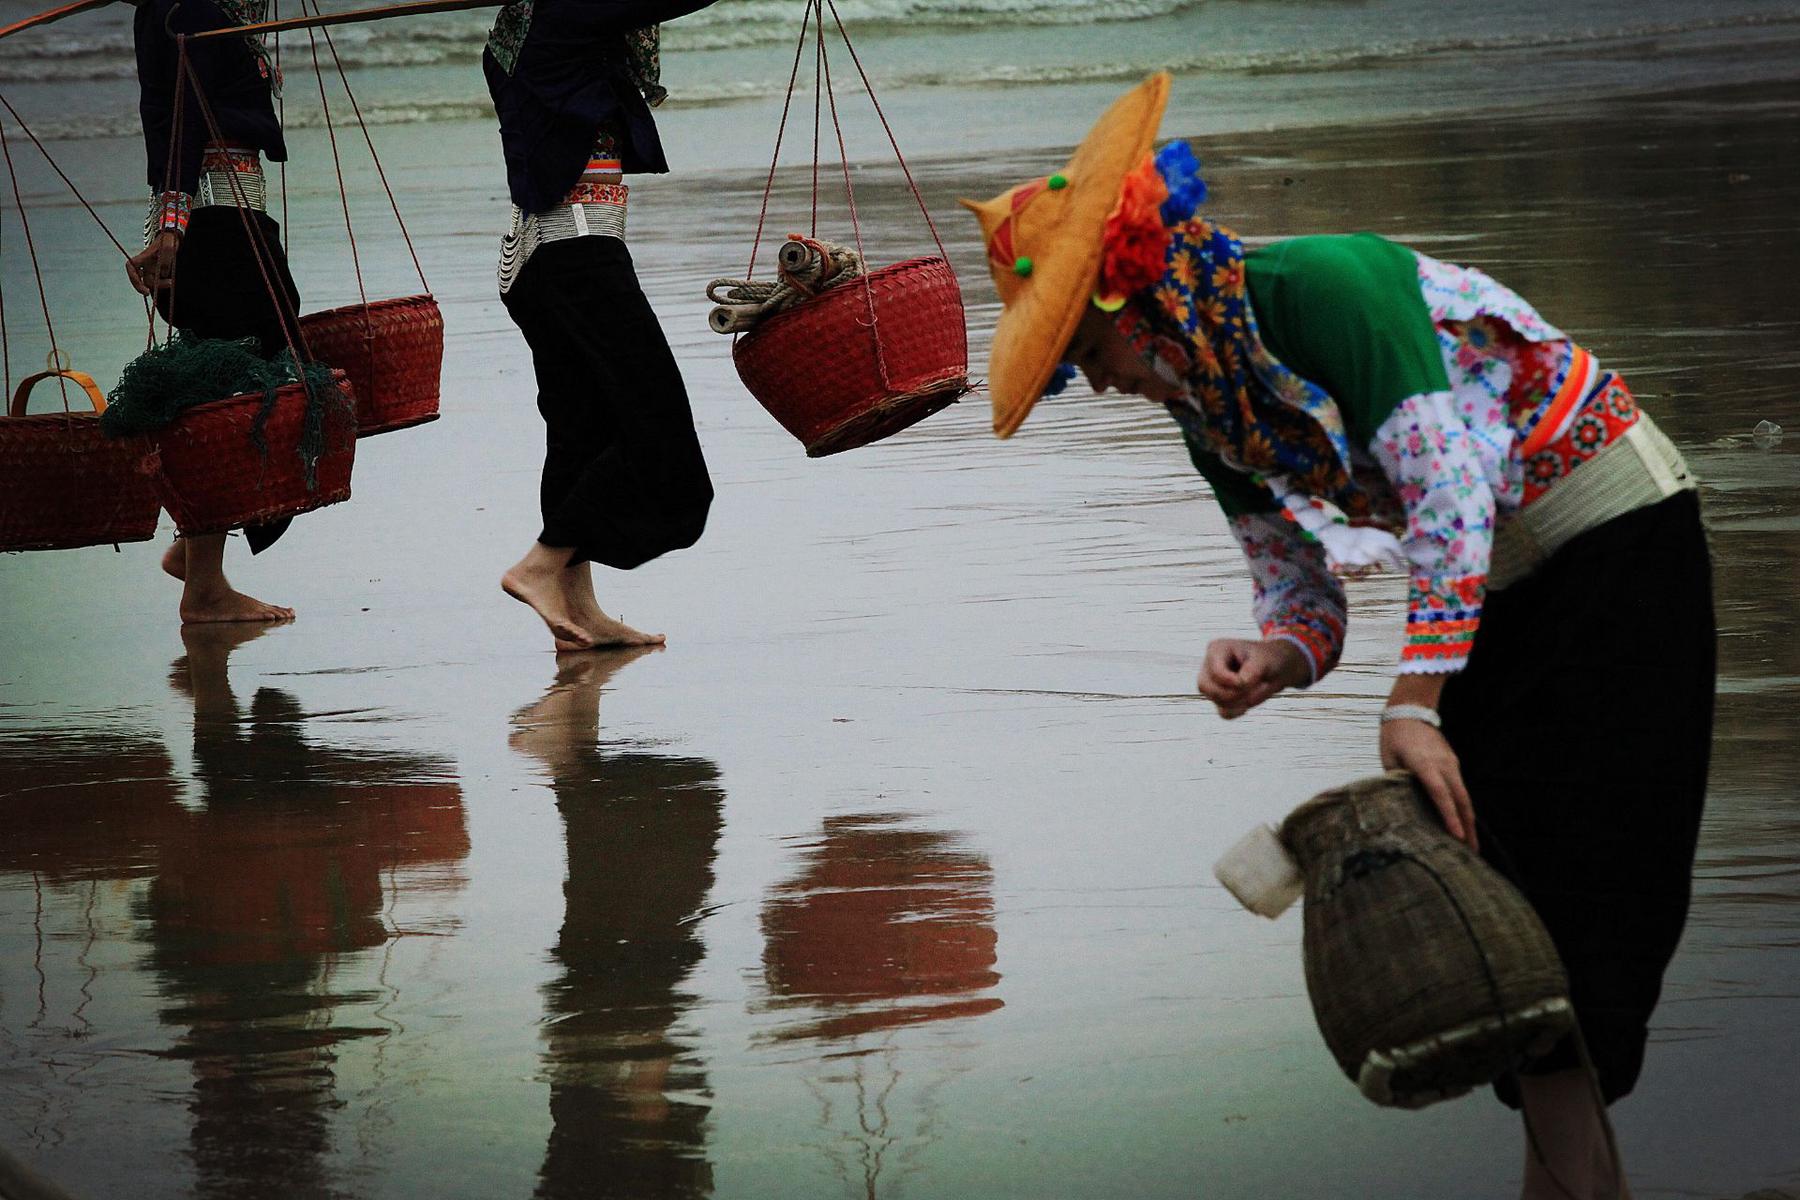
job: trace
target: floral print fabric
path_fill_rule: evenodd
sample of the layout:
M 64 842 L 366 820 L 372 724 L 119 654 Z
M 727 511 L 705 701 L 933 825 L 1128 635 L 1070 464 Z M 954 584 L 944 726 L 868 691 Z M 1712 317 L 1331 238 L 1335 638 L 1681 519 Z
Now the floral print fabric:
M 1420 256 L 1420 287 L 1433 319 L 1451 390 L 1404 399 L 1377 430 L 1368 453 L 1378 471 L 1357 470 L 1354 481 L 1370 495 L 1370 520 L 1384 524 L 1396 519 L 1409 567 L 1407 631 L 1401 653 L 1400 672 L 1455 672 L 1465 667 L 1481 619 L 1495 527 L 1627 431 L 1639 415 L 1634 401 L 1618 375 L 1603 372 L 1547 446 L 1525 458 L 1519 451 L 1586 354 L 1515 294 L 1481 273 Z M 1318 678 L 1341 653 L 1344 606 L 1342 587 L 1324 569 L 1323 553 L 1292 520 L 1272 516 L 1233 518 L 1233 528 L 1250 564 L 1255 591 L 1254 611 L 1265 637 L 1285 637 L 1307 649 Z
M 1336 666 L 1344 643 L 1347 608 L 1342 584 L 1328 568 L 1323 549 L 1317 542 L 1295 535 L 1295 527 L 1283 514 L 1259 513 L 1230 517 L 1229 526 L 1251 566 L 1254 616 L 1264 638 L 1290 641 L 1305 653 L 1315 682 Z
M 1325 500 L 1353 520 L 1368 516 L 1368 498 L 1351 481 L 1349 444 L 1338 406 L 1325 391 L 1284 366 L 1262 344 L 1246 287 L 1243 245 L 1232 232 L 1197 215 L 1172 225 L 1163 278 L 1118 311 L 1118 330 L 1148 359 L 1166 364 L 1183 383 L 1182 397 L 1168 407 L 1185 432 L 1233 468 L 1259 479 L 1276 474 L 1288 478 L 1294 490 Z

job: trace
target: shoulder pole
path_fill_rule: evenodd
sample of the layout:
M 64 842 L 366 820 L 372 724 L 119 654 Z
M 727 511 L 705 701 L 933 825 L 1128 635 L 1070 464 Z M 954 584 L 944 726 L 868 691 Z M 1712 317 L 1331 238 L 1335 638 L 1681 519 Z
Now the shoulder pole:
M 192 41 L 232 35 L 246 36 L 357 23 L 415 15 L 476 9 L 501 7 L 506 0 L 414 0 L 409 2 L 337 13 L 307 15 L 274 21 L 209 30 L 191 35 Z

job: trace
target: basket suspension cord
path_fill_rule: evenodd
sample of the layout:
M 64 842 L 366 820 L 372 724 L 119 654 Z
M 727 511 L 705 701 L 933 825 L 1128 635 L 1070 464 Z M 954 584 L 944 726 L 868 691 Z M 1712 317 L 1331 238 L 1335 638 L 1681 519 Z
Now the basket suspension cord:
M 835 0 L 824 0 L 831 14 L 885 132 L 910 189 L 931 233 L 940 255 L 948 262 L 949 257 L 932 217 L 901 150 L 867 74 L 862 65 L 835 6 Z
M 777 132 L 770 168 L 765 181 L 758 221 L 746 273 L 746 279 L 753 279 L 756 261 L 766 224 L 770 198 L 798 76 L 799 65 L 809 35 L 815 0 L 808 0 L 798 41 Z M 815 143 L 814 164 L 816 178 L 817 151 Z
M 14 197 L 34 274 L 41 307 L 51 347 L 51 368 L 58 371 L 67 369 L 67 363 L 58 344 L 47 298 L 46 288 L 16 170 L 4 124 L 0 122 L 0 154 L 4 155 Z M 71 411 L 67 394 L 67 380 L 59 376 L 58 384 L 67 420 Z
M 308 38 L 325 125 L 332 154 L 334 168 L 340 193 L 340 203 L 344 218 L 347 239 L 360 300 L 364 311 L 365 328 L 367 323 L 368 299 L 360 262 L 360 253 L 355 237 L 342 165 L 325 85 L 325 75 L 319 59 L 317 36 L 309 29 Z M 304 16 L 307 9 L 306 2 L 302 0 L 301 9 Z
M 422 291 L 429 294 L 431 290 L 393 189 L 382 165 L 366 120 L 363 115 L 328 27 L 323 25 L 317 28 L 332 58 L 339 80 L 369 152 L 372 164 L 382 185 L 421 284 Z M 322 15 L 317 0 L 312 5 L 315 15 Z
M 278 165 L 279 186 L 281 209 L 281 236 L 284 253 L 288 252 L 290 241 L 290 222 L 289 217 L 287 164 L 285 158 Z M 283 81 L 281 33 L 278 29 L 273 35 L 272 68 L 278 85 Z M 285 87 L 278 86 L 274 89 L 277 114 L 277 123 L 285 140 L 286 133 L 285 110 Z M 280 18 L 280 0 L 271 0 L 271 15 L 278 24 Z
M 131 253 L 119 240 L 72 179 L 61 167 L 38 136 L 5 96 L 0 93 L 0 104 L 41 156 L 111 243 L 125 259 L 130 259 Z M 7 360 L 5 365 L 6 393 L 11 394 L 9 348 L 5 348 L 0 355 Z M 145 297 L 143 301 L 148 322 L 154 322 L 154 310 L 149 298 Z M 0 342 L 4 342 L 4 309 L 0 305 Z M 15 201 L 19 206 L 23 222 L 24 205 L 15 187 Z
M 6 316 L 3 273 L 0 273 L 0 376 L 4 381 L 4 389 L 0 393 L 0 398 L 10 397 L 12 390 L 10 367 L 10 341 Z M 0 209 L 0 263 L 4 263 L 3 240 L 4 211 Z
M 251 243 L 258 270 L 282 328 L 285 341 L 297 367 L 312 357 L 306 345 L 304 330 L 290 318 L 274 280 L 273 254 L 260 227 L 251 220 L 248 198 L 235 172 L 230 172 L 230 180 L 235 207 L 243 227 Z M 180 36 L 178 40 L 178 72 L 185 77 L 193 89 L 195 99 L 213 142 L 223 144 L 224 136 L 189 57 L 186 36 Z M 174 296 L 172 284 L 170 307 L 173 325 Z
M 847 149 L 836 105 L 828 55 L 824 49 L 822 5 L 832 0 L 812 0 L 819 10 L 818 16 L 820 27 L 819 56 L 823 72 L 824 86 L 838 144 L 846 197 L 858 254 L 866 260 L 860 224 L 849 167 Z M 875 357 L 884 387 L 890 383 L 884 344 L 880 334 L 879 322 L 873 298 L 873 287 L 866 273 L 862 278 L 864 295 L 874 341 Z

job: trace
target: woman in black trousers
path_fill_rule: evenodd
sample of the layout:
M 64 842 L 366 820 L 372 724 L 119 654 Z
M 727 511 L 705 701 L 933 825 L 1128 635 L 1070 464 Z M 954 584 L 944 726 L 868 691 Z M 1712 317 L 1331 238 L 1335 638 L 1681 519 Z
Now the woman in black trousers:
M 558 652 L 606 646 L 660 644 L 664 637 L 635 630 L 602 611 L 592 581 L 593 562 L 625 571 L 699 540 L 713 494 L 679 369 L 639 283 L 625 242 L 626 174 L 668 170 L 649 109 L 665 95 L 658 83 L 656 23 L 706 6 L 711 0 L 517 0 L 501 11 L 484 55 L 484 69 L 498 114 L 514 213 L 503 245 L 499 279 L 503 302 L 531 348 L 547 441 L 541 486 L 542 530 L 530 549 L 501 579 L 504 591 L 532 607 L 549 627 Z

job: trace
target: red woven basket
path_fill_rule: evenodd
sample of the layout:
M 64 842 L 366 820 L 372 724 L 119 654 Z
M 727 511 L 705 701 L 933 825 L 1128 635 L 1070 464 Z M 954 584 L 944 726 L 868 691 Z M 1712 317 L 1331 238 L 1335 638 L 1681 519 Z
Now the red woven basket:
M 838 285 L 791 309 L 769 318 L 735 342 L 733 357 L 742 380 L 750 392 L 804 446 L 808 457 L 821 457 L 869 444 L 906 428 L 939 411 L 969 391 L 965 316 L 960 291 L 947 261 L 934 255 L 893 264 Z
M 281 388 L 261 432 L 264 449 L 254 441 L 255 421 L 265 402 L 261 394 L 246 394 L 200 404 L 183 412 L 175 422 L 149 436 L 154 448 L 144 463 L 162 503 L 184 535 L 219 533 L 241 526 L 260 524 L 348 499 L 356 436 L 355 399 L 344 373 L 336 370 L 337 401 L 325 404 L 323 449 L 316 463 L 316 478 L 309 487 L 300 448 L 308 402 L 303 387 L 296 383 Z
M 7 415 L 0 418 L 0 551 L 58 549 L 149 540 L 155 532 L 159 511 L 156 495 L 138 466 L 148 446 L 144 437 L 107 438 L 100 430 L 99 413 L 106 405 L 91 378 L 77 371 L 49 371 L 23 379 L 13 397 Z M 39 381 L 57 377 L 74 382 L 92 402 L 96 411 L 24 415 L 30 391 Z
M 357 400 L 358 436 L 364 437 L 434 421 L 439 415 L 444 329 L 440 308 L 432 295 L 424 294 L 342 307 L 303 316 L 300 323 L 306 346 L 314 358 L 349 375 Z

